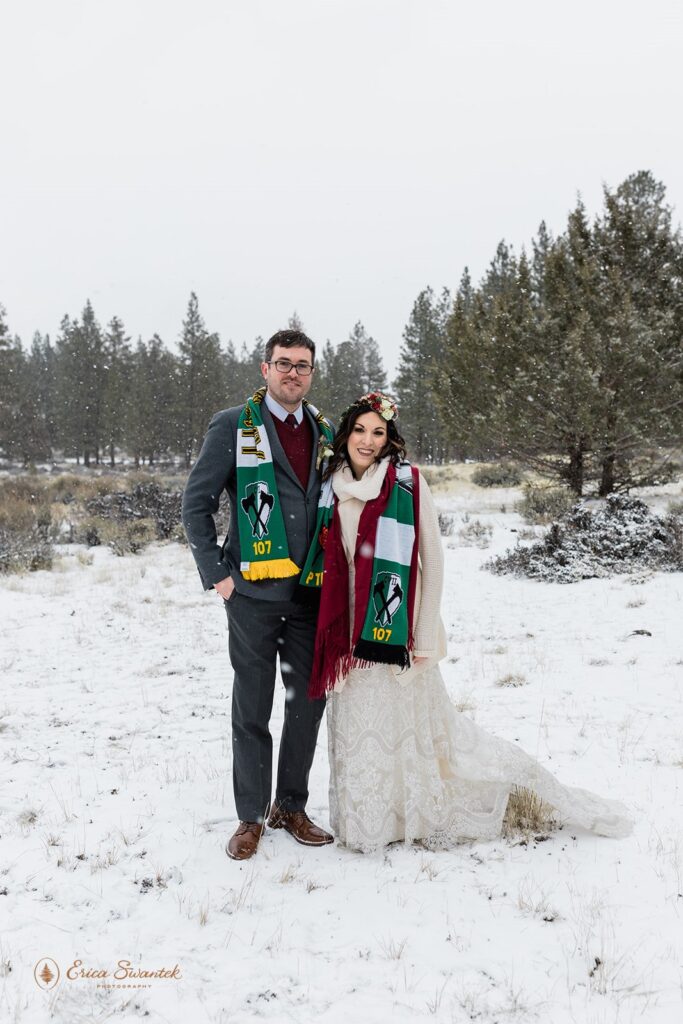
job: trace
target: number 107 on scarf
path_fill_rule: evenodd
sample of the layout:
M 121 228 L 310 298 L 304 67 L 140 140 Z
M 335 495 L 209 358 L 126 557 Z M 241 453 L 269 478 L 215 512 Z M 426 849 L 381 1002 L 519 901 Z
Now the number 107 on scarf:
M 377 641 L 389 641 L 392 633 L 392 629 L 387 629 L 380 627 L 373 627 L 373 639 Z

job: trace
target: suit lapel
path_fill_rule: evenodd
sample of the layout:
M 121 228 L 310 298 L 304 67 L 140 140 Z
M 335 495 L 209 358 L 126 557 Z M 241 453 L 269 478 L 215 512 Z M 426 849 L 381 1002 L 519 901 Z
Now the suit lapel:
M 312 452 L 307 489 L 306 494 L 317 486 L 319 477 L 319 473 L 316 467 L 318 448 L 318 442 L 321 431 L 315 419 L 306 406 L 304 406 L 304 415 L 307 417 L 312 429 Z

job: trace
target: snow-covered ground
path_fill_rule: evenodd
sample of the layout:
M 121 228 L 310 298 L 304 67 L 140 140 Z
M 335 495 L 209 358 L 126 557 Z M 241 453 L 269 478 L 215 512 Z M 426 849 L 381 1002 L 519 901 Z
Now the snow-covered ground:
M 203 593 L 188 549 L 159 544 L 140 555 L 119 559 L 106 549 L 66 549 L 56 571 L 0 580 L 2 627 L 0 714 L 0 1021 L 15 1024 L 102 1022 L 330 1022 L 439 1021 L 668 1024 L 680 1020 L 683 995 L 683 575 L 643 574 L 564 586 L 501 578 L 479 570 L 483 560 L 513 544 L 522 523 L 512 511 L 512 492 L 485 492 L 461 485 L 436 495 L 440 506 L 454 514 L 455 532 L 444 540 L 447 580 L 443 612 L 450 639 L 444 674 L 455 704 L 489 730 L 523 745 L 564 781 L 624 800 L 637 820 L 633 837 L 616 842 L 564 827 L 542 842 L 470 844 L 440 854 L 398 845 L 370 858 L 336 847 L 305 849 L 283 832 L 267 832 L 253 861 L 237 864 L 223 850 L 235 825 L 229 733 L 231 677 L 224 610 L 214 593 Z M 327 821 L 327 755 L 324 723 L 312 775 L 309 811 L 323 826 Z M 176 976 L 135 983 L 112 978 L 120 960 L 137 970 L 177 969 Z M 494 530 L 488 549 L 465 543 L 458 531 L 477 519 Z M 60 980 L 47 992 L 34 981 L 34 967 L 49 956 L 60 967 Z M 110 978 L 67 978 L 73 962 Z M 273 725 L 277 737 L 284 698 L 279 687 Z M 496 685 L 507 676 L 522 677 L 515 686 Z

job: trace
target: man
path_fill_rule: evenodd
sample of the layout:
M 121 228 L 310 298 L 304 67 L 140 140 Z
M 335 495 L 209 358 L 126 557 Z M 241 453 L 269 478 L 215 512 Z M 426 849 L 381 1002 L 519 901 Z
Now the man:
M 319 437 L 331 427 L 304 402 L 313 380 L 315 345 L 302 331 L 282 330 L 268 340 L 261 369 L 267 387 L 243 405 L 217 413 L 211 421 L 198 459 L 189 476 L 183 498 L 183 523 L 205 590 L 213 587 L 224 600 L 229 626 L 229 654 L 234 673 L 232 709 L 233 783 L 239 826 L 225 848 L 232 859 L 247 859 L 255 853 L 270 809 L 269 827 L 286 829 L 300 844 L 316 846 L 333 842 L 333 837 L 310 821 L 305 811 L 309 776 L 325 700 L 310 701 L 306 695 L 314 648 L 317 604 L 301 600 L 300 576 L 315 530 L 320 484 L 317 455 Z M 286 695 L 274 803 L 271 810 L 272 740 L 269 729 L 278 654 Z M 218 546 L 214 518 L 224 488 L 229 496 L 230 529 L 222 548 Z

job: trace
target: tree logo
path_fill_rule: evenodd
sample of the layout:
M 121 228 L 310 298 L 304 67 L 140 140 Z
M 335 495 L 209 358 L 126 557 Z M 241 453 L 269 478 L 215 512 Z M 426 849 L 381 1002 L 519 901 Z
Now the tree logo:
M 253 537 L 261 539 L 268 534 L 267 526 L 275 500 L 264 481 L 260 480 L 245 487 L 245 497 L 241 499 L 241 505 L 250 522 Z
M 382 627 L 390 625 L 394 616 L 403 602 L 404 594 L 402 589 L 400 576 L 396 573 L 385 571 L 378 574 L 373 590 L 373 599 L 375 611 L 375 621 Z
M 37 985 L 44 990 L 49 990 L 55 987 L 60 977 L 60 968 L 54 959 L 46 957 L 39 960 L 34 967 L 34 977 Z

